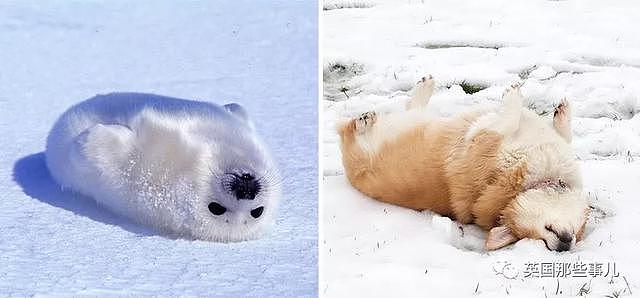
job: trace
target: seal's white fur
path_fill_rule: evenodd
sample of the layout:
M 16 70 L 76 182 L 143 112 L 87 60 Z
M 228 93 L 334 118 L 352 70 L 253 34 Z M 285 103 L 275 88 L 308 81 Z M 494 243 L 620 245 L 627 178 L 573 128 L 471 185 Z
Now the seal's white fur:
M 222 106 L 149 94 L 115 93 L 94 97 L 70 108 L 58 120 L 47 138 L 46 157 L 47 165 L 54 179 L 63 187 L 90 197 L 115 212 L 174 236 L 215 241 L 239 241 L 258 237 L 273 220 L 280 192 L 277 170 L 263 143 L 258 139 L 244 109 L 236 104 Z M 261 190 L 254 200 L 238 200 L 223 186 L 226 175 L 247 172 L 260 179 Z M 216 202 L 227 208 L 227 213 L 216 216 L 207 209 L 210 202 Z M 261 206 L 265 207 L 262 216 L 253 219 L 249 211 Z

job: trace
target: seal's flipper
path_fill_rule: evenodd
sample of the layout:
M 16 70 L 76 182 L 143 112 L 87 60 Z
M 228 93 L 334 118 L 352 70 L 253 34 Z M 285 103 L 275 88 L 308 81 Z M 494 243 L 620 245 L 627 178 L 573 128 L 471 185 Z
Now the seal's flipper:
M 240 105 L 236 103 L 231 103 L 223 106 L 225 110 L 247 123 L 251 125 L 251 122 L 248 115 L 247 111 Z
M 116 124 L 97 124 L 78 135 L 74 140 L 74 145 L 70 153 L 72 158 L 71 159 L 75 166 L 87 169 L 93 167 L 102 171 L 108 171 L 117 170 L 117 165 L 121 163 L 128 158 L 134 147 L 134 134 L 128 127 Z

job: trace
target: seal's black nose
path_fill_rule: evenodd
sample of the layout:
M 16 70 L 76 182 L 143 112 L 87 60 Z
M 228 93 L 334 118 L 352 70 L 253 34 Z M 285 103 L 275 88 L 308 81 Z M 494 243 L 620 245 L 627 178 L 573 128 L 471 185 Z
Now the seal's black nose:
M 241 175 L 235 175 L 235 176 L 231 184 L 230 190 L 235 196 L 239 200 L 253 200 L 260 190 L 260 185 L 259 181 L 255 179 L 253 175 L 245 173 Z

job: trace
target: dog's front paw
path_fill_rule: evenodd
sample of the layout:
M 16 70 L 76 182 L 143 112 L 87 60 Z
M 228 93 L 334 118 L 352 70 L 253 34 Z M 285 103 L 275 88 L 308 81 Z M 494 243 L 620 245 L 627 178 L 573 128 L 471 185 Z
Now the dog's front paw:
M 355 130 L 360 133 L 362 133 L 372 126 L 376 121 L 377 120 L 377 116 L 376 112 L 372 111 L 367 112 L 363 113 L 360 116 L 355 119 L 354 120 L 355 126 Z
M 424 77 L 423 77 L 416 83 L 417 87 L 424 86 L 433 86 L 434 82 L 433 76 L 432 75 L 428 75 Z
M 421 78 L 416 84 L 416 95 L 417 93 L 420 98 L 421 96 L 419 95 L 423 95 L 422 97 L 426 96 L 432 92 L 435 84 L 435 81 L 431 75 L 427 75 L 427 76 Z
M 517 96 L 515 95 L 521 96 L 521 92 L 520 89 L 522 85 L 523 84 L 518 83 L 514 83 L 504 90 L 502 97 L 506 99 L 508 97 L 513 96 Z
M 559 122 L 563 122 L 568 121 L 570 120 L 571 110 L 570 104 L 566 98 L 563 98 L 559 104 L 556 107 L 554 111 L 554 121 Z
M 412 98 L 407 102 L 406 109 L 408 110 L 418 108 L 426 107 L 432 95 L 434 90 L 435 82 L 432 76 L 428 75 L 417 82 L 413 92 Z
M 571 107 L 567 99 L 563 98 L 559 104 L 555 107 L 553 118 L 553 125 L 556 130 L 566 141 L 570 143 L 572 139 L 571 124 Z
M 508 88 L 504 91 L 503 96 L 504 105 L 506 106 L 508 110 L 513 109 L 520 109 L 522 106 L 523 99 L 520 88 L 522 84 L 513 84 Z

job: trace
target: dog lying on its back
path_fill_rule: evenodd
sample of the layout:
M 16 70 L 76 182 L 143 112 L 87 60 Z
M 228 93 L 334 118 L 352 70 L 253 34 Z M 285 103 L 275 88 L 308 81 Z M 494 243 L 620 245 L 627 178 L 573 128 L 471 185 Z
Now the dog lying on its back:
M 489 231 L 485 244 L 486 250 L 495 250 L 523 238 L 542 239 L 550 250 L 567 251 L 582 239 L 589 208 L 581 189 L 581 180 L 571 147 L 570 106 L 565 99 L 556 108 L 551 126 L 538 115 L 523 107 L 519 87 L 514 86 L 504 92 L 502 107 L 471 111 L 450 119 L 428 119 L 424 110 L 433 91 L 434 81 L 430 76 L 417 83 L 415 96 L 407 103 L 407 111 L 378 116 L 371 111 L 338 126 L 343 162 L 348 179 L 355 188 L 377 200 L 417 210 L 430 210 L 452 218 L 464 224 L 474 223 Z

